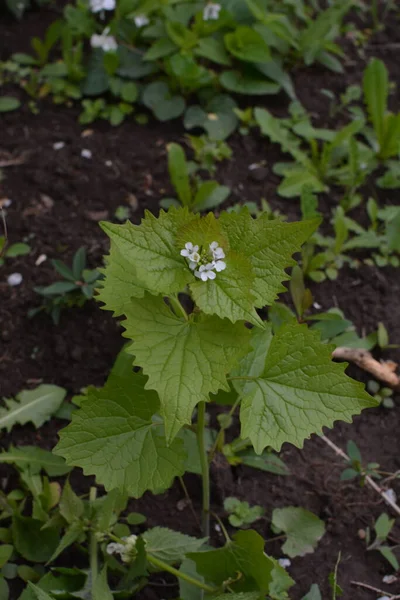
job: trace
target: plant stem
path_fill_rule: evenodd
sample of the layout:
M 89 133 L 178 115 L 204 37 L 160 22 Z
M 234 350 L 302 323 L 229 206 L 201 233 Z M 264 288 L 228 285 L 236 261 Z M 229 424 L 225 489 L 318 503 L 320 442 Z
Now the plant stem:
M 202 527 L 204 536 L 209 537 L 210 531 L 210 492 L 209 469 L 209 464 L 207 452 L 205 444 L 205 425 L 206 403 L 203 401 L 198 404 L 197 433 L 197 439 L 200 458 L 202 477 Z
M 179 300 L 178 295 L 170 295 L 172 296 L 168 296 L 170 302 L 172 307 L 173 307 L 174 311 L 177 316 L 181 315 L 185 318 L 186 322 L 188 319 L 188 315 L 185 310 L 180 301 Z
M 168 572 L 185 581 L 201 589 L 210 593 L 215 593 L 219 589 L 210 586 L 176 569 L 170 565 L 149 554 L 148 553 L 147 558 L 148 562 L 161 569 Z
M 90 534 L 90 570 L 91 574 L 92 588 L 97 578 L 98 572 L 97 540 L 96 536 L 94 531 L 92 530 Z M 97 487 L 91 487 L 90 492 L 89 498 L 90 504 L 96 500 L 97 492 Z
M 220 428 L 220 429 L 217 436 L 215 441 L 209 454 L 209 463 L 211 463 L 216 452 L 220 446 L 221 445 L 224 434 L 225 429 L 224 428 Z M 229 417 L 232 417 L 236 409 L 240 403 L 242 398 L 243 397 L 239 396 L 238 397 L 235 402 L 232 406 L 228 414 Z

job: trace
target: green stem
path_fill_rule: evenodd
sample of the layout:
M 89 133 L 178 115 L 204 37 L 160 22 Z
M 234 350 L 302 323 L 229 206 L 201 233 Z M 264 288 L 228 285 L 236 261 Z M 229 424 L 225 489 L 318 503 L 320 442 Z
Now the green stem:
M 92 588 L 97 578 L 98 572 L 98 565 L 97 544 L 96 533 L 92 530 L 90 534 L 90 568 L 91 574 Z M 96 500 L 97 492 L 96 487 L 91 487 L 90 492 L 89 498 L 90 504 Z
M 217 436 L 215 441 L 209 454 L 209 463 L 211 463 L 216 452 L 220 446 L 222 442 L 224 434 L 225 429 L 224 428 L 220 428 L 220 429 Z M 238 396 L 235 402 L 232 406 L 228 414 L 229 417 L 232 417 L 241 400 L 241 396 Z
M 176 569 L 170 565 L 155 557 L 149 554 L 148 553 L 147 558 L 148 562 L 161 569 L 168 572 L 185 581 L 201 589 L 210 593 L 214 593 L 218 591 L 218 589 L 208 585 Z
M 197 439 L 200 459 L 202 478 L 202 524 L 203 534 L 205 537 L 209 537 L 210 531 L 210 491 L 209 468 L 209 464 L 205 441 L 205 425 L 206 403 L 203 401 L 198 404 L 197 433 Z
M 187 322 L 188 318 L 188 315 L 179 300 L 178 295 L 170 295 L 172 296 L 168 296 L 170 302 L 173 308 L 175 313 L 177 316 L 182 315 Z

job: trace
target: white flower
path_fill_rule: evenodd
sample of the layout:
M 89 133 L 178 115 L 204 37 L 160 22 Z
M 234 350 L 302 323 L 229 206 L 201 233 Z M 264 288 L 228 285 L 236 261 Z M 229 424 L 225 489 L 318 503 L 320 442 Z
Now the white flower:
M 53 145 L 53 149 L 56 150 L 60 150 L 65 147 L 65 142 L 61 141 L 57 142 L 56 141 Z
M 219 18 L 219 14 L 221 9 L 221 5 L 216 3 L 208 3 L 204 9 L 203 12 L 203 18 L 205 21 L 210 20 L 216 20 Z
M 282 558 L 278 560 L 279 565 L 284 568 L 286 568 L 291 566 L 291 562 L 290 559 L 286 558 Z
M 181 250 L 180 255 L 190 259 L 193 260 L 192 257 L 194 255 L 199 256 L 199 259 L 194 261 L 195 262 L 199 262 L 197 261 L 201 258 L 200 257 L 197 253 L 198 253 L 199 247 L 198 245 L 194 246 L 191 242 L 189 242 L 185 244 L 185 248 Z
M 390 600 L 390 597 L 388 596 L 381 596 L 383 597 L 379 597 L 378 600 Z
M 91 11 L 95 13 L 100 12 L 106 10 L 114 10 L 116 5 L 116 1 L 114 0 L 90 0 L 90 7 Z
M 149 20 L 146 15 L 139 15 L 135 17 L 134 20 L 136 27 L 141 28 L 149 24 L 150 21 Z
M 226 267 L 226 263 L 224 261 L 220 260 L 216 261 L 213 261 L 213 268 L 218 272 L 224 271 Z
M 8 284 L 13 287 L 16 286 L 20 285 L 23 279 L 23 277 L 21 273 L 17 273 L 17 272 L 9 275 L 7 279 Z
M 113 36 L 107 35 L 108 30 L 106 30 L 101 34 L 93 34 L 90 41 L 92 48 L 101 48 L 105 52 L 117 51 L 118 46 L 117 41 Z
M 92 152 L 90 150 L 86 149 L 82 149 L 81 154 L 82 157 L 87 159 L 91 159 L 92 157 Z
M 206 265 L 201 265 L 198 270 L 194 273 L 196 277 L 200 278 L 203 281 L 207 281 L 208 279 L 212 280 L 216 278 L 215 272 L 211 269 L 215 268 L 213 263 L 209 263 Z
M 214 241 L 209 245 L 214 260 L 222 259 L 225 258 L 225 254 L 223 248 L 219 247 L 218 242 Z
M 116 554 L 120 554 L 123 552 L 125 547 L 124 544 L 118 543 L 109 543 L 107 546 L 106 550 L 107 554 L 111 555 Z

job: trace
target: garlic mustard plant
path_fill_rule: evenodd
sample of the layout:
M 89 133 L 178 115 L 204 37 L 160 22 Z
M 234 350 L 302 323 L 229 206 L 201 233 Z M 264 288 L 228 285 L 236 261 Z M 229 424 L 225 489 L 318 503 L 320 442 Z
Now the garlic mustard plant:
M 102 223 L 102 227 L 112 241 L 97 299 L 117 317 L 123 316 L 124 335 L 129 341 L 125 352 L 132 357 L 125 372 L 113 372 L 102 390 L 91 388 L 80 409 L 73 413 L 71 424 L 62 431 L 55 452 L 65 457 L 67 464 L 80 466 L 87 475 L 94 475 L 107 490 L 118 489 L 139 498 L 147 489 L 155 493 L 168 488 L 175 478 L 183 475 L 186 467 L 188 438 L 197 445 L 203 488 L 202 518 L 204 535 L 209 536 L 210 496 L 209 465 L 222 443 L 223 429 L 209 452 L 205 441 L 206 407 L 209 402 L 218 402 L 219 390 L 233 392 L 235 397 L 230 416 L 240 409 L 241 437 L 248 439 L 259 454 L 268 446 L 278 450 L 285 441 L 301 447 L 305 438 L 338 420 L 351 421 L 353 414 L 378 403 L 364 391 L 363 385 L 348 378 L 344 373 L 345 365 L 331 362 L 331 347 L 320 342 L 318 332 L 296 322 L 284 325 L 273 332 L 271 324 L 261 319 L 258 310 L 273 303 L 283 288 L 287 267 L 295 264 L 292 256 L 318 227 L 319 219 L 293 223 L 271 220 L 265 214 L 253 219 L 248 210 L 202 216 L 185 208 L 172 208 L 167 212 L 161 211 L 158 217 L 147 211 L 141 225 Z M 239 531 L 225 548 L 190 554 L 199 574 L 208 582 L 216 582 L 216 587 L 205 586 L 207 593 L 217 595 L 225 590 L 222 582 L 229 581 L 229 591 L 255 591 L 264 596 L 287 598 L 286 590 L 294 583 L 278 563 L 264 554 L 264 540 L 254 531 Z M 238 584 L 237 572 L 243 570 L 232 557 L 244 554 L 248 564 L 258 563 L 268 573 L 281 577 L 278 592 L 269 593 L 273 576 L 262 581 L 249 571 Z M 128 541 L 114 540 L 125 547 L 109 545 L 108 551 L 126 558 Z M 223 575 L 212 570 L 214 564 L 225 563 L 224 552 L 229 554 L 229 570 Z M 142 369 L 138 372 L 132 370 L 133 365 Z

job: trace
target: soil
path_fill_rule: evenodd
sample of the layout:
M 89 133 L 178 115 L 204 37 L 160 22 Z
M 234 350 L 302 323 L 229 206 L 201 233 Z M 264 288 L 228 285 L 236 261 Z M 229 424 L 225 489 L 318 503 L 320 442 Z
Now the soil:
M 88 384 L 102 385 L 122 344 L 121 329 L 117 321 L 91 301 L 83 308 L 64 312 L 57 327 L 45 314 L 28 320 L 27 311 L 41 302 L 33 287 L 50 283 L 57 279 L 49 259 L 56 258 L 69 262 L 77 248 L 86 246 L 90 267 L 99 265 L 109 245 L 97 222 L 102 219 L 113 219 L 117 206 L 129 206 L 131 221 L 138 223 L 146 208 L 157 213 L 159 200 L 171 194 L 166 167 L 166 144 L 173 140 L 183 142 L 185 133 L 179 122 L 162 124 L 151 121 L 146 128 L 130 121 L 115 129 L 105 123 L 95 123 L 85 130 L 77 124 L 77 111 L 41 103 L 39 115 L 33 115 L 26 106 L 22 110 L 1 116 L 0 160 L 22 157 L 22 164 L 3 168 L 0 197 L 13 200 L 6 215 L 10 243 L 27 240 L 33 249 L 28 256 L 7 260 L 0 273 L 0 397 L 8 397 L 43 382 L 64 386 L 72 395 Z M 285 444 L 280 455 L 290 468 L 291 477 L 276 476 L 241 466 L 234 469 L 214 465 L 213 511 L 225 518 L 221 505 L 224 497 L 235 496 L 265 507 L 266 517 L 254 526 L 267 539 L 273 537 L 269 524 L 273 508 L 294 505 L 310 509 L 325 521 L 327 531 L 314 554 L 294 559 L 289 571 L 296 582 L 290 593 L 291 600 L 300 600 L 314 582 L 319 584 L 324 599 L 330 597 L 328 578 L 341 551 L 338 579 L 347 600 L 374 600 L 379 594 L 352 585 L 352 581 L 362 582 L 394 594 L 400 594 L 400 581 L 389 586 L 382 583 L 383 576 L 393 571 L 378 552 L 367 552 L 359 531 L 372 526 L 375 518 L 389 510 L 378 495 L 354 481 L 340 482 L 343 463 L 319 437 L 313 435 L 301 450 Z M 384 322 L 393 343 L 400 342 L 400 313 L 397 307 L 400 290 L 399 270 L 364 267 L 357 270 L 343 268 L 337 281 L 311 285 L 314 299 L 324 310 L 338 305 L 362 334 L 375 330 L 378 322 Z M 274 209 L 279 209 L 293 219 L 299 216 L 298 202 L 279 198 L 275 192 L 280 179 L 271 172 L 273 163 L 283 158 L 278 147 L 257 136 L 244 137 L 237 134 L 229 142 L 234 152 L 232 161 L 219 166 L 217 180 L 233 189 L 229 204 L 266 198 Z M 400 84 L 400 64 L 390 45 L 397 42 L 398 23 L 388 18 L 385 31 L 371 38 L 362 55 L 348 39 L 344 39 L 346 75 L 331 73 L 318 68 L 300 69 L 292 75 L 300 101 L 314 115 L 316 124 L 338 125 L 329 118 L 326 98 L 318 92 L 324 87 L 341 94 L 348 84 L 360 83 L 362 71 L 369 56 L 382 57 L 389 70 L 391 80 Z M 355 440 L 366 462 L 378 462 L 384 471 L 394 472 L 400 469 L 397 439 L 400 423 L 399 404 L 391 410 L 380 407 L 356 416 L 352 425 L 339 423 L 327 435 L 344 450 L 348 440 Z M 149 494 L 131 502 L 131 509 L 147 514 L 149 526 L 163 525 L 197 536 L 200 532 L 189 508 L 181 507 L 182 491 L 177 481 L 170 491 L 158 496 Z M 56 14 L 46 7 L 29 13 L 18 23 L 0 14 L 0 57 L 28 50 L 31 35 L 41 35 Z M 35 444 L 51 449 L 57 441 L 57 432 L 66 422 L 54 418 L 36 432 L 32 426 L 17 427 L 1 437 L 1 446 Z M 138 594 L 138 600 L 177 597 L 177 587 L 156 585 Z M 184 478 L 196 510 L 200 509 L 200 480 L 192 475 Z M 283 114 L 288 103 L 284 95 L 263 99 L 262 104 L 276 114 Z M 77 492 L 85 493 L 91 482 L 76 469 L 71 480 Z M 336 196 L 335 191 L 321 198 L 320 209 L 328 218 Z M 266 550 L 276 557 L 282 556 L 281 541 L 267 541 Z M 266 161 L 262 179 L 255 179 L 248 165 Z M 23 281 L 19 287 L 9 287 L 6 277 L 13 272 L 22 273 Z M 398 203 L 397 195 L 374 190 L 380 202 Z M 384 351 L 381 357 L 400 362 L 400 351 L 396 348 Z M 0 478 L 6 485 L 13 469 L 1 467 Z M 348 373 L 366 382 L 366 375 L 354 367 Z M 399 110 L 400 85 L 390 99 Z M 216 545 L 222 542 L 221 534 L 213 528 L 212 541 Z M 92 151 L 91 160 L 80 156 L 83 148 Z M 394 479 L 389 485 L 400 495 L 400 484 Z M 393 539 L 399 544 L 400 527 L 393 529 Z M 61 141 L 66 145 L 60 150 L 54 150 L 53 143 Z M 47 259 L 37 267 L 36 260 L 44 254 Z M 17 599 L 19 591 L 14 587 L 12 600 Z

